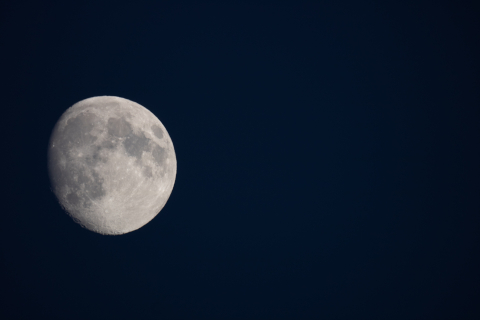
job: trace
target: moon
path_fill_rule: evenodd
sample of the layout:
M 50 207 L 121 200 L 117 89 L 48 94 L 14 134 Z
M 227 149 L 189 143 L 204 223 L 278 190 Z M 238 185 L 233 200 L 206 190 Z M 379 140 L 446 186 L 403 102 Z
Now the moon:
M 150 221 L 162 210 L 171 194 L 175 182 L 177 167 L 176 157 L 172 141 L 166 129 L 157 117 L 143 106 L 127 99 L 111 96 L 100 96 L 86 99 L 75 104 L 64 112 L 53 129 L 48 146 L 48 169 L 52 190 L 62 207 L 75 221 L 88 230 L 107 235 L 120 235 L 139 229 Z

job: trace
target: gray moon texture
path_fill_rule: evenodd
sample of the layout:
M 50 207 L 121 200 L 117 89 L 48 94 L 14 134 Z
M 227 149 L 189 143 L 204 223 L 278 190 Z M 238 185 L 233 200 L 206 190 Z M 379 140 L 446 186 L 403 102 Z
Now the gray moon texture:
M 90 230 L 101 234 L 112 235 L 124 234 L 139 229 L 150 221 L 162 210 L 171 194 L 175 182 L 177 167 L 176 157 L 172 141 L 166 129 L 157 117 L 144 107 L 132 101 L 123 98 L 111 96 L 100 96 L 82 100 L 66 110 L 55 125 L 50 138 L 48 150 L 48 170 L 52 189 L 63 209 L 80 225 Z

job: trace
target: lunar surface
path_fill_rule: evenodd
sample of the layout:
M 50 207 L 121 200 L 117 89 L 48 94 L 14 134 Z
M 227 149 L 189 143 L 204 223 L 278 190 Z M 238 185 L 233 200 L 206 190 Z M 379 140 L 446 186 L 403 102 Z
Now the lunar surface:
M 102 96 L 82 100 L 66 110 L 55 125 L 49 142 L 48 155 L 49 173 L 52 189 L 62 207 L 77 223 L 90 230 L 102 234 L 115 235 L 127 233 L 140 228 L 153 219 L 165 205 L 172 191 L 176 175 L 176 157 L 171 139 L 164 126 L 155 115 L 141 105 L 123 98 L 108 96 Z

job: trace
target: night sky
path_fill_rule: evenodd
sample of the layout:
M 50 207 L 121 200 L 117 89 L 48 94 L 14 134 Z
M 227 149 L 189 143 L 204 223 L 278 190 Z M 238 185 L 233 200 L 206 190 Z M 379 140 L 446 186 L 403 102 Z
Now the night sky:
M 80 1 L 2 1 L 0 5 L 0 74 L 2 149 L 2 198 L 6 204 L 0 212 L 0 319 L 392 319 L 480 319 L 480 11 L 473 1 L 227 1 L 120 2 Z M 172 138 L 178 162 L 177 179 L 169 201 L 156 218 L 138 230 L 121 236 L 103 236 L 82 228 L 63 212 L 50 188 L 47 167 L 47 144 L 54 125 L 66 108 L 83 99 L 102 95 L 122 96 L 146 107 L 162 121 Z

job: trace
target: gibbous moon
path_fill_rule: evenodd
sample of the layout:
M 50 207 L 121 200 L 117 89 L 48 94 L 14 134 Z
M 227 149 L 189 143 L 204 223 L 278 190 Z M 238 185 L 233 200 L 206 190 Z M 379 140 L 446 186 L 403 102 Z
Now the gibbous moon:
M 101 234 L 116 235 L 127 233 L 140 228 L 153 219 L 165 205 L 173 189 L 177 166 L 173 143 L 166 129 L 157 117 L 144 107 L 132 101 L 123 98 L 110 96 L 101 96 L 82 100 L 65 111 L 56 124 L 50 138 L 48 150 L 48 166 L 52 190 L 63 208 L 77 223 L 90 230 Z

